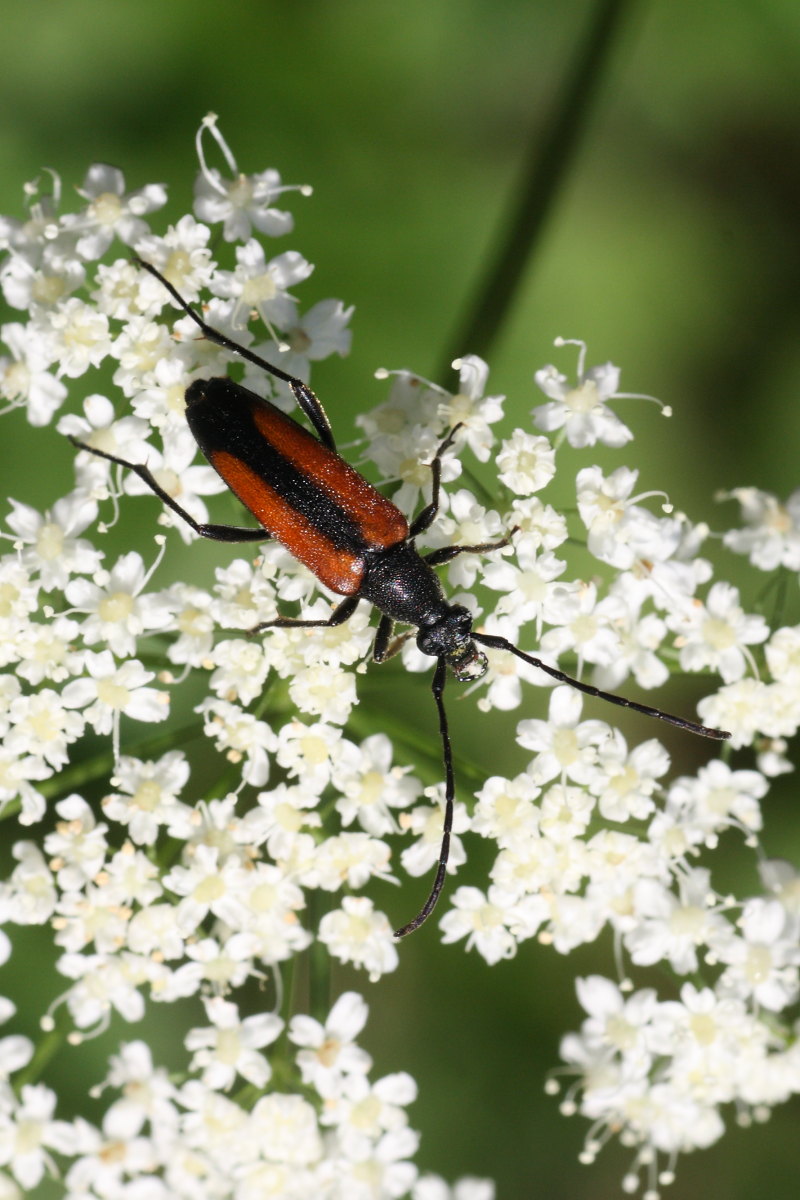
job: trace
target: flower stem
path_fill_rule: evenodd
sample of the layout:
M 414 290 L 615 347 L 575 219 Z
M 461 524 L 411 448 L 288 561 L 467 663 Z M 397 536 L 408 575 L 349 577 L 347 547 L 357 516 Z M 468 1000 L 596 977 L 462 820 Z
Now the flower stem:
M 537 125 L 516 197 L 512 202 L 505 228 L 479 283 L 467 316 L 444 357 L 437 379 L 448 379 L 452 360 L 463 353 L 475 353 L 485 358 L 504 322 L 543 232 L 548 216 L 575 156 L 614 43 L 635 0 L 597 0 L 591 22 L 557 98 L 551 118 L 543 123 L 545 132 L 541 142 Z

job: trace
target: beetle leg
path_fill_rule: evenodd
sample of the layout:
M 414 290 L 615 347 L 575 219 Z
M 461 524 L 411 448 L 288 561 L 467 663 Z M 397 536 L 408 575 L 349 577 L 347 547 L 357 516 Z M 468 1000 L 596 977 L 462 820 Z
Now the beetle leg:
M 431 502 L 412 520 L 408 537 L 412 538 L 428 529 L 434 520 L 438 512 L 441 477 L 441 460 L 445 452 L 452 444 L 458 431 L 464 423 L 458 423 L 450 432 L 440 445 L 430 465 L 432 473 L 432 487 Z
M 336 607 L 328 618 L 310 619 L 287 617 L 280 616 L 258 624 L 247 631 L 248 636 L 254 636 L 266 628 L 335 627 L 345 622 L 354 612 L 361 598 L 356 595 L 346 597 Z
M 373 662 L 383 663 L 397 654 L 405 643 L 413 634 L 413 629 L 405 632 L 396 637 L 392 637 L 394 626 L 393 620 L 386 615 L 382 615 L 377 628 L 373 649 Z
M 423 559 L 434 567 L 450 561 L 462 553 L 475 553 L 484 554 L 502 548 L 510 543 L 519 527 L 515 526 L 505 537 L 496 541 L 470 545 L 460 545 L 441 548 L 422 555 Z
M 416 930 L 427 920 L 436 905 L 445 882 L 449 852 L 454 810 L 455 787 L 451 745 L 443 696 L 447 675 L 446 660 L 439 657 L 434 673 L 432 684 L 432 690 L 438 713 L 445 772 L 445 804 L 442 839 L 436 875 L 428 898 L 415 918 L 395 932 L 394 936 L 399 939 Z
M 198 522 L 163 489 L 146 465 L 133 463 L 91 446 L 68 434 L 70 440 L 74 446 L 129 470 L 139 476 L 143 481 L 163 503 L 185 521 L 196 534 L 209 539 L 227 542 L 263 542 L 271 539 L 271 534 L 263 528 L 256 529 Z

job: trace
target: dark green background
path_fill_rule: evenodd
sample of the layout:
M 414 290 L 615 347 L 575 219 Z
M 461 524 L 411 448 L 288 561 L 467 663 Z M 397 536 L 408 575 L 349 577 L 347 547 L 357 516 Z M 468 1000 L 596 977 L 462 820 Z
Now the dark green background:
M 122 166 L 132 188 L 153 180 L 169 183 L 173 218 L 188 208 L 196 165 L 192 138 L 205 111 L 215 111 L 244 171 L 276 166 L 286 180 L 314 184 L 313 200 L 291 199 L 297 230 L 276 249 L 297 248 L 318 267 L 300 293 L 305 303 L 333 294 L 356 306 L 353 356 L 318 367 L 315 377 L 342 443 L 351 440 L 354 414 L 385 395 L 371 373 L 380 364 L 433 373 L 474 301 L 474 291 L 515 194 L 523 164 L 552 121 L 556 96 L 592 6 L 570 0 L 460 0 L 240 2 L 31 0 L 4 8 L 0 84 L 0 211 L 20 215 L 22 183 L 52 166 L 69 189 L 95 160 Z M 579 461 L 640 465 L 642 487 L 667 487 L 675 504 L 719 529 L 735 522 L 736 506 L 715 507 L 715 490 L 749 483 L 786 495 L 798 485 L 800 110 L 795 79 L 800 53 L 800 9 L 795 0 L 655 0 L 631 5 L 578 155 L 491 359 L 491 389 L 509 394 L 508 416 L 523 422 L 536 399 L 531 372 L 549 360 L 570 371 L 575 359 L 550 345 L 557 334 L 587 339 L 590 363 L 611 359 L 623 367 L 623 390 L 654 393 L 675 408 L 671 423 L 630 401 L 620 410 L 638 438 L 627 452 L 588 454 Z M 558 1060 L 558 1036 L 581 1020 L 572 988 L 575 973 L 612 970 L 609 944 L 564 959 L 532 943 L 512 962 L 489 970 L 476 956 L 438 945 L 433 925 L 403 947 L 401 970 L 367 993 L 373 1011 L 366 1039 L 379 1073 L 408 1068 L 421 1086 L 410 1120 L 424 1133 L 419 1162 L 429 1170 L 494 1176 L 500 1197 L 614 1197 L 629 1158 L 613 1146 L 588 1170 L 576 1162 L 586 1125 L 564 1119 L 543 1092 L 544 1071 Z M 761 1190 L 766 1169 L 773 1198 L 797 1194 L 796 1107 L 779 1110 L 767 1126 L 733 1134 L 714 1148 L 681 1161 L 673 1196 L 688 1200 L 712 1194 L 747 1200 Z M 58 437 L 5 418 L 1 448 L 6 493 L 44 506 L 70 486 L 70 453 Z M 455 741 L 487 770 L 511 771 L 512 733 L 468 704 L 452 704 Z M 51 995 L 53 976 L 35 974 L 42 939 L 30 933 L 4 973 L 34 1015 Z M 388 689 L 374 671 L 362 689 L 371 704 L 389 703 L 393 718 L 427 719 L 420 677 L 405 681 L 392 664 Z M 797 847 L 790 781 L 769 802 L 768 851 Z M 51 1070 L 60 1091 L 94 1082 L 101 1067 L 65 1050 Z M 148 1018 L 148 1037 L 172 1063 L 178 1014 L 158 1007 Z M 720 549 L 719 574 L 736 579 L 751 606 L 762 581 Z M 217 547 L 195 547 L 173 563 L 206 579 Z M 668 739 L 681 770 L 703 759 L 706 747 Z M 385 900 L 393 913 L 405 915 L 421 887 L 413 883 Z M 674 685 L 662 702 L 675 709 L 701 693 Z M 485 865 L 476 852 L 471 878 L 480 883 Z M 638 738 L 654 731 L 625 725 Z

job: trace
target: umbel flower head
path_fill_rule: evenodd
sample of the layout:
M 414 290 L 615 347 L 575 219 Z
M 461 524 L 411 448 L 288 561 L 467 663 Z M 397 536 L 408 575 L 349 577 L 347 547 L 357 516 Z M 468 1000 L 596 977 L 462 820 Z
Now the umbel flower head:
M 269 1196 L 491 1200 L 492 1184 L 467 1177 L 452 1189 L 414 1164 L 419 1137 L 407 1120 L 417 1085 L 401 1068 L 379 1078 L 359 1039 L 369 1017 L 365 998 L 350 990 L 305 1012 L 285 983 L 307 949 L 315 997 L 331 960 L 363 973 L 364 987 L 402 965 L 385 904 L 406 909 L 440 857 L 442 784 L 426 763 L 410 764 L 387 734 L 386 710 L 358 711 L 358 684 L 375 636 L 366 604 L 339 626 L 250 630 L 285 613 L 325 622 L 337 599 L 264 531 L 245 551 L 225 548 L 207 579 L 172 574 L 173 548 L 195 536 L 166 504 L 158 515 L 145 480 L 112 460 L 144 465 L 163 494 L 201 525 L 222 509 L 222 479 L 199 455 L 185 420 L 185 390 L 198 380 L 229 374 L 289 412 L 291 388 L 208 339 L 137 258 L 153 266 L 217 331 L 305 383 L 329 355 L 349 352 L 352 307 L 330 298 L 305 309 L 298 293 L 314 268 L 298 250 L 271 247 L 294 230 L 289 187 L 274 168 L 244 175 L 211 115 L 200 126 L 194 208 L 170 226 L 160 221 L 165 184 L 128 189 L 121 170 L 94 163 L 78 191 L 78 211 L 64 211 L 57 175 L 28 186 L 25 215 L 0 219 L 0 285 L 13 317 L 1 328 L 0 388 L 6 420 L 56 427 L 74 483 L 39 509 L 24 492 L 8 498 L 0 560 L 0 811 L 12 835 L 11 867 L 0 885 L 1 956 L 13 956 L 17 926 L 47 929 L 56 948 L 57 997 L 40 1019 L 65 1056 L 112 1022 L 156 1021 L 160 1004 L 188 1013 L 180 1075 L 155 1062 L 144 1025 L 121 1041 L 92 1092 L 105 1111 L 92 1121 L 41 1077 L 48 1056 L 13 1031 L 3 1041 L 7 1080 L 0 1092 L 0 1188 L 15 1196 L 58 1171 L 67 1198 L 144 1196 L 247 1200 Z M 431 502 L 431 462 L 442 442 L 440 516 L 418 541 L 441 567 L 446 592 L 486 639 L 487 673 L 469 684 L 481 709 L 522 710 L 516 736 L 528 762 L 507 778 L 501 753 L 473 796 L 458 781 L 448 871 L 457 874 L 479 836 L 491 846 L 489 878 L 448 889 L 439 926 L 442 941 L 475 950 L 492 965 L 534 939 L 564 954 L 612 929 L 623 979 L 579 982 L 586 1022 L 562 1047 L 577 1080 L 563 1106 L 592 1120 L 585 1158 L 617 1131 L 654 1191 L 679 1154 L 721 1137 L 728 1103 L 758 1113 L 800 1090 L 800 1063 L 792 1036 L 800 967 L 795 872 L 762 859 L 762 894 L 724 899 L 695 856 L 737 836 L 756 852 L 771 777 L 791 769 L 785 746 L 800 724 L 800 630 L 753 611 L 703 554 L 709 530 L 675 511 L 625 463 L 608 472 L 582 459 L 569 520 L 546 500 L 564 442 L 583 455 L 599 442 L 619 450 L 633 437 L 616 413 L 620 371 L 611 364 L 587 369 L 581 343 L 576 383 L 552 365 L 534 373 L 547 398 L 526 427 L 497 432 L 504 400 L 490 390 L 488 365 L 463 349 L 448 390 L 406 370 L 386 371 L 383 401 L 360 416 L 359 464 L 407 514 Z M 675 669 L 704 675 L 703 721 L 730 730 L 737 751 L 755 742 L 759 757 L 736 762 L 717 748 L 694 774 L 674 772 L 657 727 L 644 726 L 637 746 L 613 726 L 617 710 L 583 712 L 582 696 L 553 682 L 528 661 L 496 648 L 502 638 L 599 687 L 658 688 Z M 748 526 L 725 540 L 762 570 L 794 570 L 789 533 L 765 494 L 737 489 Z M 626 971 L 662 964 L 679 980 L 662 994 L 633 986 Z M 495 465 L 496 499 L 475 495 L 461 460 Z M 155 549 L 115 542 L 115 530 L 154 521 Z M 409 671 L 432 670 L 433 660 L 403 638 L 396 647 Z M 426 694 L 419 727 L 436 738 L 436 709 Z M 769 523 L 771 553 L 758 554 L 754 530 Z M 502 542 L 488 558 L 451 549 Z M 207 163 L 209 137 L 225 162 L 222 170 Z M 13 1003 L 0 999 L 0 1018 L 13 1019 Z

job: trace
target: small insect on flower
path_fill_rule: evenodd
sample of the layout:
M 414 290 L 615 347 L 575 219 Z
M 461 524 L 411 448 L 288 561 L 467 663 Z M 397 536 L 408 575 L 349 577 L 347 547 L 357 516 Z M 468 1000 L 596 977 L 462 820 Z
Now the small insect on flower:
M 473 681 L 485 675 L 488 660 L 478 647 L 506 650 L 555 679 L 585 693 L 668 722 L 687 731 L 721 741 L 730 735 L 597 689 L 520 650 L 504 637 L 475 632 L 468 608 L 448 602 L 434 568 L 464 553 L 487 553 L 507 545 L 514 533 L 494 542 L 446 547 L 420 555 L 414 539 L 430 527 L 438 514 L 442 459 L 461 428 L 457 424 L 437 449 L 431 463 L 432 501 L 411 521 L 337 453 L 330 422 L 320 401 L 309 387 L 208 325 L 152 265 L 136 258 L 135 262 L 159 280 L 207 339 L 235 353 L 287 384 L 314 430 L 312 434 L 270 402 L 224 376 L 192 382 L 186 392 L 186 420 L 202 452 L 234 494 L 261 524 L 257 529 L 199 523 L 162 488 L 146 465 L 131 463 L 72 438 L 75 446 L 133 471 L 172 510 L 200 536 L 225 542 L 254 542 L 274 538 L 335 593 L 344 597 L 326 620 L 278 617 L 255 626 L 253 634 L 270 627 L 335 627 L 349 619 L 362 599 L 370 602 L 381 612 L 373 647 L 373 661 L 382 662 L 395 655 L 414 630 L 394 636 L 395 623 L 416 627 L 417 648 L 437 660 L 431 686 L 438 713 L 445 779 L 445 810 L 438 866 L 430 894 L 417 915 L 394 933 L 399 939 L 420 927 L 433 911 L 443 887 L 448 860 L 455 791 L 452 751 L 443 697 L 448 667 L 458 681 Z

